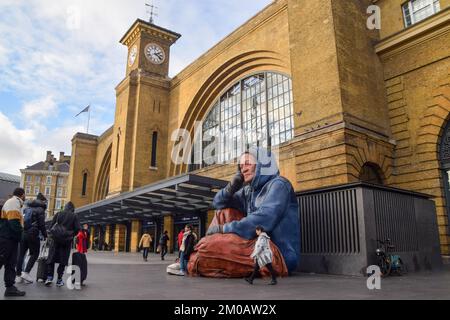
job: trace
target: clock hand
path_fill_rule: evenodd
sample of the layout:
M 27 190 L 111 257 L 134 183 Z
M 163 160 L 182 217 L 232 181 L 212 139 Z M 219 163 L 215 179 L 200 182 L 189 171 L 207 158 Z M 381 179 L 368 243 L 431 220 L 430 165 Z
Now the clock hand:
M 162 60 L 163 58 L 161 53 L 156 53 L 154 54 Z

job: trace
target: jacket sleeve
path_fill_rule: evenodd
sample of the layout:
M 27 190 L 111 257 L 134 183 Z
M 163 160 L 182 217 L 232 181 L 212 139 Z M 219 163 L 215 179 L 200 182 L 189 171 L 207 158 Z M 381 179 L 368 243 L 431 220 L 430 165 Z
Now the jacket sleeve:
M 247 215 L 248 216 L 239 221 L 233 221 L 224 225 L 223 230 L 224 233 L 235 233 L 241 237 L 249 240 L 255 237 L 255 230 L 257 226 L 262 226 L 266 232 L 270 233 L 274 229 L 285 212 L 289 202 L 290 197 L 290 193 L 284 182 L 279 180 L 273 182 L 259 208 L 255 211 Z
M 44 212 L 39 211 L 38 214 L 38 227 L 40 231 L 44 237 L 45 238 L 47 238 L 47 232 L 45 224 L 45 211 L 41 210 Z
M 23 216 L 21 212 L 21 209 L 19 205 L 10 208 L 2 214 L 2 218 L 6 220 L 7 222 L 8 228 L 10 231 L 10 236 L 16 241 L 20 241 L 22 237 L 23 227 Z
M 56 224 L 58 217 L 60 213 L 59 212 L 55 214 L 52 220 L 50 229 Z
M 194 237 L 195 236 L 191 235 L 187 237 L 186 241 L 187 243 L 185 244 L 186 250 L 185 248 L 186 252 L 185 253 L 188 258 L 194 250 Z
M 251 256 L 252 258 L 258 256 L 261 252 L 263 248 L 263 246 L 262 241 L 258 238 L 257 242 L 255 244 L 255 248 Z
M 79 220 L 78 215 L 74 214 L 75 218 L 74 216 L 73 224 L 74 223 L 73 227 L 74 231 L 74 235 L 77 235 L 78 233 L 81 229 L 81 228 Z
M 20 218 L 18 219 L 12 218 L 8 218 L 8 227 L 11 232 L 11 236 L 12 236 L 14 240 L 19 241 L 21 240 L 22 236 L 23 229 Z
M 142 236 L 139 243 L 138 248 L 141 247 L 143 240 L 144 236 Z
M 246 204 L 244 192 L 244 188 L 242 188 L 233 195 L 230 194 L 227 190 L 227 188 L 224 188 L 217 193 L 214 198 L 213 203 L 213 207 L 218 210 L 222 209 L 231 208 L 238 210 L 244 213 L 246 212 Z

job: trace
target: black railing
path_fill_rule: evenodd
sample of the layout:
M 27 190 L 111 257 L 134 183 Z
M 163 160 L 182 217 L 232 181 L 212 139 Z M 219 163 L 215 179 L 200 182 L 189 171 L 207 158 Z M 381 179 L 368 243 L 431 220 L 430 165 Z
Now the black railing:
M 441 266 L 440 248 L 435 206 L 429 195 L 399 189 L 364 183 L 349 184 L 301 192 L 297 193 L 299 204 L 299 213 L 301 228 L 301 248 L 300 271 L 323 273 L 348 274 L 364 274 L 364 269 L 368 266 L 376 263 L 375 251 L 378 239 L 384 240 L 389 238 L 395 246 L 395 251 L 401 255 L 409 270 L 431 269 Z

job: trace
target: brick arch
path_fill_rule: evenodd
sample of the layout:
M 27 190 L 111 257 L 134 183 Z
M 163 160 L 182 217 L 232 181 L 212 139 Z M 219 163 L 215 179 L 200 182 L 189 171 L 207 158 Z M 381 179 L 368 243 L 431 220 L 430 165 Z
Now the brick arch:
M 258 50 L 244 53 L 243 53 L 229 60 L 211 74 L 204 82 L 200 89 L 194 97 L 187 110 L 180 127 L 189 131 L 192 136 L 195 120 L 203 119 L 214 102 L 224 91 L 236 82 L 247 76 L 257 72 L 270 71 L 287 74 L 289 75 L 289 71 L 288 64 L 281 55 L 275 52 L 266 50 Z M 177 175 L 187 171 L 187 165 L 174 165 L 171 161 L 169 175 Z
M 104 156 L 100 167 L 95 186 L 94 195 L 94 199 L 93 197 L 94 202 L 102 200 L 106 198 L 108 192 L 109 186 L 109 180 L 111 163 L 112 147 L 112 142 L 107 149 Z
M 421 189 L 417 190 L 434 196 L 438 221 L 439 231 L 441 238 L 441 248 L 443 245 L 444 253 L 447 252 L 446 245 L 448 248 L 448 240 L 444 234 L 448 234 L 448 215 L 444 188 L 443 173 L 439 155 L 440 149 L 439 147 L 444 131 L 450 120 L 450 69 L 448 75 L 442 82 L 441 80 L 441 85 L 433 90 L 433 98 L 431 103 L 425 110 L 423 116 L 420 120 L 420 126 L 417 135 L 417 143 L 416 150 L 418 158 L 418 164 L 421 169 L 427 170 L 427 179 L 434 179 L 435 183 L 427 189 Z
M 359 181 L 359 176 L 364 165 L 369 164 L 376 165 L 379 169 L 383 179 L 384 184 L 388 185 L 392 182 L 393 168 L 393 158 L 394 146 L 390 143 L 377 140 L 357 134 L 353 135 L 348 134 L 346 149 L 347 158 L 346 159 L 349 181 L 347 182 L 354 182 Z

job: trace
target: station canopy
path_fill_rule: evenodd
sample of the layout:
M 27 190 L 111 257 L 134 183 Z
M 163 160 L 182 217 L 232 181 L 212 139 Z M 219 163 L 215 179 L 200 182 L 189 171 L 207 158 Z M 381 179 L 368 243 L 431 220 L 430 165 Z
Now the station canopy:
M 177 215 L 196 214 L 212 209 L 212 201 L 217 191 L 223 188 L 227 185 L 226 181 L 211 178 L 197 175 L 187 174 L 160 181 L 120 195 L 78 208 L 76 212 L 82 224 L 86 223 L 91 225 L 112 224 L 120 224 L 134 219 L 143 220 L 152 220 L 157 217 L 161 217 L 170 215 L 176 217 Z

